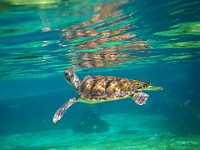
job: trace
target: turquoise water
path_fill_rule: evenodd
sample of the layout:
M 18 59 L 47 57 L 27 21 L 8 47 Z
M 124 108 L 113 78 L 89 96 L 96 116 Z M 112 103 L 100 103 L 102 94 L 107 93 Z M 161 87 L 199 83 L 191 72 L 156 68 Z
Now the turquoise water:
M 200 17 L 199 13 L 200 4 L 199 0 L 177 0 L 173 1 L 141 0 L 120 1 L 114 0 L 103 1 L 99 0 L 90 0 L 86 1 L 76 0 L 42 0 L 38 1 L 32 0 L 1 0 L 0 5 L 0 92 L 0 142 L 2 150 L 62 150 L 74 150 L 78 149 L 85 150 L 130 150 L 135 149 L 140 150 L 200 150 L 200 87 Z M 64 69 L 70 66 L 82 80 L 86 75 L 108 75 L 144 81 L 156 86 L 162 86 L 164 90 L 160 91 L 144 91 L 150 95 L 146 104 L 141 106 L 137 105 L 129 98 L 122 100 L 92 105 L 81 103 L 74 104 L 65 114 L 61 120 L 54 124 L 52 120 L 54 114 L 59 107 L 69 99 L 75 97 L 77 93 L 64 79 Z

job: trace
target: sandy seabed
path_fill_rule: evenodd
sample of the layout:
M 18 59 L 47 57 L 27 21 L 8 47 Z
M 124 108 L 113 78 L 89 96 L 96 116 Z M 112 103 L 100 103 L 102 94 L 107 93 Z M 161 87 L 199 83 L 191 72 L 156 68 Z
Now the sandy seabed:
M 45 131 L 47 132 L 18 134 L 0 137 L 1 149 L 4 150 L 135 150 L 133 149 L 140 150 L 196 150 L 200 149 L 200 135 L 190 135 L 178 134 L 172 131 L 166 127 L 167 118 L 157 115 L 142 115 L 120 114 L 101 115 L 101 119 L 105 120 L 110 126 L 109 131 L 98 133 L 84 134 L 86 133 L 73 133 L 72 129 L 57 130 Z

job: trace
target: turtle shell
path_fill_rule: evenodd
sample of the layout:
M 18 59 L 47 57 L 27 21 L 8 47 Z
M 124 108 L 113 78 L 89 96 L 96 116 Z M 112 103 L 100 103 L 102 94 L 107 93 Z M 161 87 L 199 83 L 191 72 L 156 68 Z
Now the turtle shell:
M 127 96 L 132 94 L 142 88 L 145 88 L 149 86 L 149 84 L 144 82 L 142 82 L 135 80 L 131 80 L 124 78 L 119 78 L 111 76 L 86 76 L 82 81 L 78 93 L 79 91 L 79 94 L 80 98 L 88 100 L 111 100 L 115 99 L 124 98 Z

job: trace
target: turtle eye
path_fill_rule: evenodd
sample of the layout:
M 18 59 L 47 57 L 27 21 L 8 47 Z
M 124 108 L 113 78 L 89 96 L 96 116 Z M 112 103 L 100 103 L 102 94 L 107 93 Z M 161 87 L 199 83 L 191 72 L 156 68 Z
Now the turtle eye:
M 65 71 L 65 75 L 66 73 L 70 78 L 73 74 L 73 71 L 70 69 L 66 69 Z

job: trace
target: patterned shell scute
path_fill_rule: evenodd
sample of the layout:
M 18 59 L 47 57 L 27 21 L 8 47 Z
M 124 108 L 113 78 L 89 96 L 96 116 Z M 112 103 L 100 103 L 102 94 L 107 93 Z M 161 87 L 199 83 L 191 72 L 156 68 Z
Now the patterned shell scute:
M 109 100 L 113 99 L 124 98 L 124 97 L 134 93 L 134 91 L 138 89 L 143 87 L 143 82 L 142 82 L 135 80 L 131 80 L 124 78 L 119 78 L 111 76 L 86 76 L 81 83 L 80 89 L 79 90 L 79 94 L 82 99 L 93 100 Z

